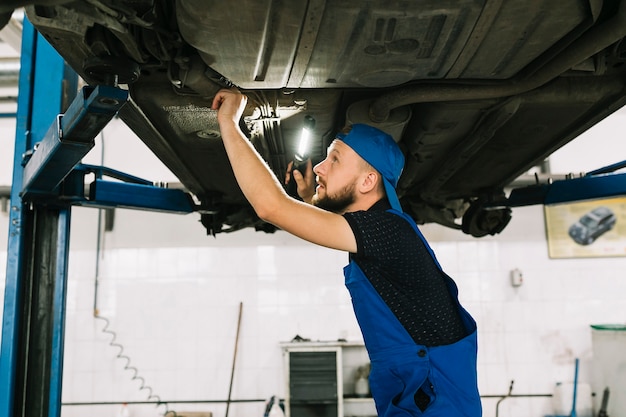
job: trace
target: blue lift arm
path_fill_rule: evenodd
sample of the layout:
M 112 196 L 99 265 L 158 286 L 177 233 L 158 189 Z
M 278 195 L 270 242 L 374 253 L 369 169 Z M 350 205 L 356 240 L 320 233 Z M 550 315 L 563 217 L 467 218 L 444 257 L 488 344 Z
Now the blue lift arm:
M 196 209 L 190 195 L 182 190 L 156 187 L 149 181 L 106 168 L 79 164 L 83 157 L 93 148 L 95 138 L 128 100 L 128 92 L 119 88 L 110 86 L 98 86 L 94 87 L 84 87 L 65 113 L 58 116 L 47 132 L 44 138 L 27 157 L 23 177 L 23 188 L 21 193 L 22 199 L 42 201 L 58 200 L 75 205 L 104 208 L 126 208 L 178 213 L 191 213 Z M 85 198 L 84 185 L 84 176 L 89 173 L 96 173 L 96 179 L 89 188 L 89 197 Z M 104 174 L 122 181 L 109 181 L 102 179 Z
M 626 167 L 626 160 L 590 172 L 581 177 L 564 179 L 545 184 L 539 184 L 513 189 L 506 200 L 500 204 L 509 207 L 518 207 L 532 205 L 547 205 L 620 196 L 626 195 L 626 173 L 612 173 L 617 170 Z
M 198 210 L 190 194 L 181 189 L 160 187 L 147 180 L 104 167 L 80 164 L 71 172 L 75 179 L 75 187 L 67 186 L 61 198 L 72 201 L 72 205 L 100 208 L 123 208 L 156 211 L 179 214 L 187 214 Z M 85 182 L 83 178 L 91 173 L 95 174 L 95 178 L 89 185 L 88 193 L 84 191 Z M 104 175 L 119 180 L 115 181 L 105 180 Z
M 513 189 L 507 198 L 504 194 L 500 196 L 479 198 L 471 203 L 470 207 L 464 213 L 461 227 L 464 232 L 475 237 L 481 237 L 489 234 L 493 235 L 501 232 L 511 219 L 511 208 L 532 205 L 548 205 L 578 201 L 591 200 L 626 195 L 626 174 L 613 172 L 626 166 L 625 161 L 595 170 L 578 178 L 568 176 L 565 180 L 549 180 L 545 183 L 538 183 L 540 178 L 536 177 L 537 184 Z
M 53 195 L 59 184 L 93 147 L 95 138 L 117 113 L 120 108 L 127 102 L 128 92 L 119 88 L 107 86 L 84 87 L 64 114 L 59 115 L 47 132 L 43 140 L 38 144 L 24 167 L 24 174 L 22 196 L 27 199 L 34 194 Z

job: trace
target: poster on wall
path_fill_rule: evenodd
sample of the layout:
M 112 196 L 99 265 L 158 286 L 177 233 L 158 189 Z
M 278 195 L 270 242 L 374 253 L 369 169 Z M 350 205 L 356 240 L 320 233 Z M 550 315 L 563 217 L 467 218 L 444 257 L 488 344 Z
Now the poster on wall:
M 544 211 L 549 254 L 550 258 L 614 257 L 619 256 L 626 256 L 626 197 L 615 198 L 545 206 Z

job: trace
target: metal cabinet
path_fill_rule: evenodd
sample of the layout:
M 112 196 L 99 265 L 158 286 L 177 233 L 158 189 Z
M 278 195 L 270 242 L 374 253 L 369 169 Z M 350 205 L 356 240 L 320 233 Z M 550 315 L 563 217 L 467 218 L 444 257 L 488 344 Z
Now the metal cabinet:
M 285 407 L 286 417 L 364 417 L 377 416 L 372 398 L 368 396 L 363 397 L 355 395 L 355 385 L 357 375 L 361 369 L 369 364 L 367 353 L 362 343 L 332 341 L 334 342 L 296 342 L 282 343 L 286 386 Z

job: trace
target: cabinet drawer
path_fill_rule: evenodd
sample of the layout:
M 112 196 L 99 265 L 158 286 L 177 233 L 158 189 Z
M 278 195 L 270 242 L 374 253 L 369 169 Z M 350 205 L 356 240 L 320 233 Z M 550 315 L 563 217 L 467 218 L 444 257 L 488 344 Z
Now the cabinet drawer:
M 289 383 L 290 387 L 290 396 L 292 401 L 337 401 L 337 363 L 336 352 L 291 352 L 290 355 Z
M 336 402 L 338 397 L 337 392 L 337 385 L 336 381 L 330 382 L 307 381 L 295 382 L 290 382 L 290 396 L 292 402 L 305 402 L 309 401 L 322 402 L 327 402 L 331 403 Z

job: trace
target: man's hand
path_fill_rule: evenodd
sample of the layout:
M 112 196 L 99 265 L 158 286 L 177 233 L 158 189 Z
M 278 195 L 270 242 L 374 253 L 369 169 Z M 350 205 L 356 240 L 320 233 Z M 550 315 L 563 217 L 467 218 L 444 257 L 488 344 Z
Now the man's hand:
M 211 108 L 214 110 L 218 110 L 217 118 L 220 125 L 227 123 L 232 122 L 237 126 L 247 103 L 247 97 L 237 90 L 233 89 L 222 89 L 215 95 Z
M 235 90 L 222 89 L 217 93 L 212 103 L 212 109 L 218 111 L 217 116 L 223 143 L 236 179 L 244 195 L 260 218 L 265 221 L 273 224 L 281 229 L 308 241 L 326 247 L 352 252 L 356 252 L 357 248 L 354 233 L 343 216 L 306 204 L 288 196 L 283 187 L 251 142 L 244 135 L 239 127 L 239 123 L 247 102 L 246 96 Z M 303 196 L 309 203 L 312 196 L 313 174 L 309 161 L 305 175 L 296 172 L 293 176 L 299 189 L 310 190 Z
M 285 184 L 289 184 L 293 175 L 293 180 L 295 180 L 297 187 L 297 192 L 304 202 L 311 204 L 313 196 L 315 195 L 315 176 L 312 167 L 312 163 L 310 159 L 307 159 L 306 164 L 303 168 L 304 174 L 298 169 L 292 169 L 293 165 L 293 161 L 289 162 L 285 178 Z

